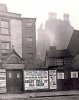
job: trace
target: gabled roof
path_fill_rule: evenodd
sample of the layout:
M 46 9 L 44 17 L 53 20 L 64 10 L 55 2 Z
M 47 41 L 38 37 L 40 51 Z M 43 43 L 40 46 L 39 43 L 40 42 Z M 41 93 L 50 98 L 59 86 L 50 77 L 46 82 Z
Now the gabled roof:
M 69 49 L 72 55 L 75 56 L 79 51 L 79 30 L 74 30 L 74 31 L 71 38 L 68 46 L 67 49 Z
M 69 50 L 65 49 L 61 50 L 56 50 L 54 51 L 50 50 L 46 52 L 46 57 L 51 58 L 55 57 L 58 58 L 67 58 L 72 57 L 71 52 Z
M 5 59 L 6 63 L 21 63 L 23 60 L 19 55 L 13 48 L 10 53 L 7 55 Z

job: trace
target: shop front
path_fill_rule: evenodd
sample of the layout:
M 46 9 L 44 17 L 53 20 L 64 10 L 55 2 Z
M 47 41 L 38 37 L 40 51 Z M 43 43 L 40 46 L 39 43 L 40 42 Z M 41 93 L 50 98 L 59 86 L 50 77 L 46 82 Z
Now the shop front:
M 62 69 L 64 70 L 50 69 L 51 70 L 47 69 L 48 70 L 44 69 L 43 70 L 41 69 L 29 69 L 29 70 L 24 68 L 24 65 L 20 64 L 22 65 L 18 64 L 6 64 L 6 68 L 7 66 L 6 70 L 4 67 L 4 69 L 0 69 L 0 93 L 21 93 L 31 91 L 49 91 L 58 90 L 56 91 L 61 90 L 70 90 L 79 89 L 79 71 L 77 70 L 66 70 Z M 15 66 L 19 66 L 18 70 L 16 67 L 15 69 Z M 14 66 L 14 69 L 10 68 L 10 67 Z

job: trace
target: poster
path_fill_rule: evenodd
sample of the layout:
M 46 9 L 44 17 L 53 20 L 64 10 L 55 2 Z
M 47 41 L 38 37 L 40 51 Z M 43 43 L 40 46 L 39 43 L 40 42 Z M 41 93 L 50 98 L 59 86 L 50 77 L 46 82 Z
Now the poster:
M 48 71 L 43 71 L 39 70 L 29 71 L 24 70 L 24 89 L 27 90 L 41 89 L 47 89 L 48 87 Z
M 6 91 L 6 70 L 4 69 L 0 69 L 0 93 L 5 93 Z
M 49 79 L 50 89 L 57 89 L 57 83 L 56 74 L 56 70 L 49 70 Z

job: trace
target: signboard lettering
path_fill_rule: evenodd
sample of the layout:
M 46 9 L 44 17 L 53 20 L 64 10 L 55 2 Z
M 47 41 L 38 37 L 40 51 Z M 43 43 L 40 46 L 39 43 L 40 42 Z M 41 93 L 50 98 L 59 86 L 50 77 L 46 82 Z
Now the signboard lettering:
M 0 93 L 5 93 L 6 91 L 6 70 L 4 69 L 0 69 Z
M 43 71 L 37 70 L 33 71 L 35 70 L 31 71 L 28 71 L 24 70 L 24 86 L 25 90 L 29 90 L 38 89 L 47 89 L 48 87 L 48 71 Z
M 49 70 L 49 79 L 50 89 L 56 89 L 57 87 L 57 83 L 56 74 L 56 70 Z

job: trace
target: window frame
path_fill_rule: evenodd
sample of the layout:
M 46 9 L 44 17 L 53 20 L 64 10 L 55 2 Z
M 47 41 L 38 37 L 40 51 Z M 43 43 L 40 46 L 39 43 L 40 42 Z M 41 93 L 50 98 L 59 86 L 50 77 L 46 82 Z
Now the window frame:
M 71 71 L 70 75 L 71 73 L 71 78 L 78 78 L 79 76 L 78 75 L 78 71 Z
M 63 66 L 64 64 L 64 59 L 60 58 L 58 58 L 57 57 L 56 62 L 58 66 Z
M 57 75 L 57 79 L 59 80 L 62 79 L 60 80 L 65 79 L 65 73 L 63 72 L 58 72 Z
M 33 21 L 32 20 L 28 20 L 26 23 L 26 27 L 28 28 L 32 28 L 33 26 Z
M 12 73 L 10 71 L 8 74 L 8 78 L 12 78 Z
M 17 79 L 20 78 L 20 73 L 17 73 L 17 77 L 16 75 Z
M 9 20 L 0 20 L 0 33 L 1 35 L 10 35 L 10 25 L 9 24 L 10 23 Z M 5 26 L 5 22 L 8 22 L 8 26 L 7 27 Z M 1 26 L 1 23 L 3 21 L 4 22 L 4 26 Z M 7 30 L 7 34 L 6 34 L 6 30 Z M 2 31 L 4 31 L 2 32 Z M 3 30 L 2 29 L 3 29 Z
M 8 54 L 10 52 L 10 48 L 11 42 L 9 41 L 2 41 L 1 44 L 1 48 L 2 54 Z M 8 44 L 9 48 L 7 50 L 6 46 L 7 48 L 6 44 Z M 3 42 L 5 47 L 3 48 L 2 46 Z M 3 50 L 6 51 L 8 52 L 3 52 Z

